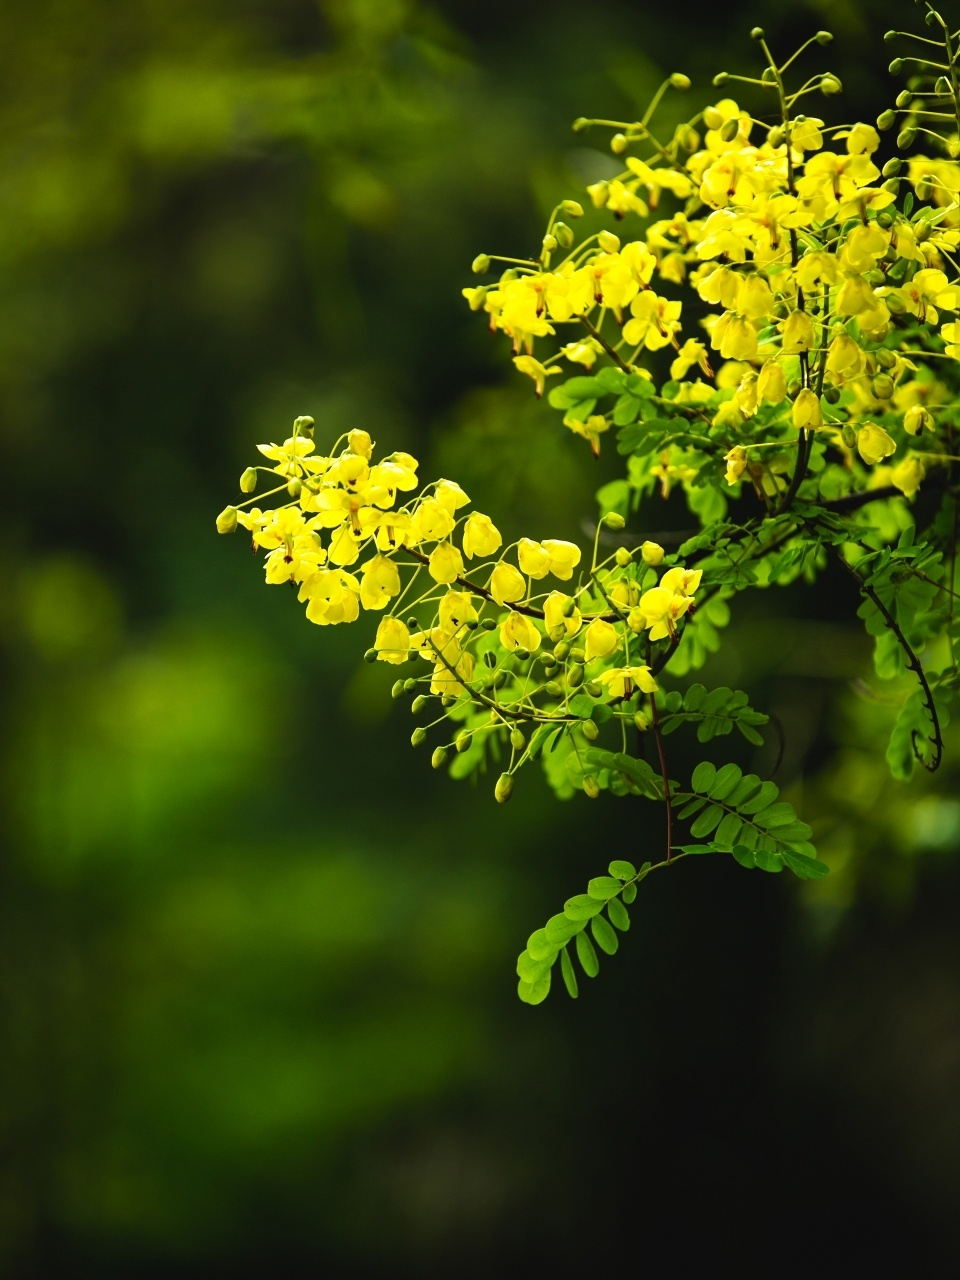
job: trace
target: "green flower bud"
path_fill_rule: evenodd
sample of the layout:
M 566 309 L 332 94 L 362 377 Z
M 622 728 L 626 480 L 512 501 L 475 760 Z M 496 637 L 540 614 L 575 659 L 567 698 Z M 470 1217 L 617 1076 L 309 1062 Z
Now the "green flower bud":
M 882 373 L 876 375 L 871 382 L 871 388 L 875 397 L 882 400 L 886 400 L 892 397 L 894 390 L 894 383 L 889 374 Z
M 783 127 L 778 125 L 770 129 L 767 136 L 767 143 L 773 148 L 777 148 L 784 144 L 785 138 Z
M 586 775 L 583 780 L 582 787 L 584 792 L 589 798 L 594 799 L 598 797 L 600 793 L 600 787 L 596 779 L 591 775 Z
M 889 178 L 896 176 L 902 167 L 903 161 L 898 157 L 894 157 L 886 162 L 882 169 L 882 177 Z
M 404 693 L 404 680 L 397 680 L 393 685 L 391 691 L 392 698 L 396 700 L 402 697 Z
M 884 301 L 891 314 L 897 315 L 901 315 L 905 313 L 906 307 L 902 299 L 895 292 L 885 296 Z
M 416 690 L 418 685 L 418 680 L 411 678 L 404 679 L 404 692 L 409 694 Z
M 669 80 L 670 85 L 675 89 L 683 91 L 690 89 L 691 85 L 691 79 L 683 73 L 675 72 L 670 75 Z
M 314 431 L 315 421 L 313 417 L 309 415 L 301 415 L 295 419 L 293 426 L 294 435 L 305 435 L 312 436 Z
M 615 562 L 620 567 L 625 567 L 632 563 L 632 554 L 628 548 L 622 547 L 618 547 L 615 553 Z
M 590 126 L 591 120 L 585 117 L 579 117 L 573 122 L 571 127 L 574 132 L 582 132 Z M 566 209 L 565 212 L 569 212 Z
M 553 697 L 558 697 L 561 695 L 562 691 L 561 685 L 555 680 L 550 680 L 544 685 L 544 689 L 547 694 Z
M 481 274 L 485 273 L 490 269 L 491 263 L 489 255 L 485 254 L 480 254 L 476 256 L 471 265 L 471 269 L 474 274 Z
M 841 435 L 843 443 L 848 449 L 852 449 L 856 446 L 857 436 L 856 430 L 849 424 L 844 424 L 841 431 Z
M 612 136 L 610 143 L 610 149 L 616 154 L 622 154 L 627 148 L 629 144 L 628 138 L 621 131 Z
M 595 698 L 600 696 L 602 692 L 602 687 L 599 681 L 591 680 L 584 686 L 585 690 L 590 696 Z
M 912 145 L 916 138 L 917 130 L 915 126 L 907 126 L 898 134 L 897 141 L 898 148 L 906 148 Z
M 471 744 L 471 734 L 466 730 L 461 730 L 456 736 L 454 743 L 457 752 L 462 753 L 468 749 Z
M 822 94 L 826 96 L 834 96 L 842 92 L 842 84 L 838 77 L 829 72 L 821 78 L 819 87 Z
M 897 39 L 899 34 L 896 30 L 890 30 L 886 31 L 883 37 L 884 42 L 890 43 Z
M 591 720 L 586 720 L 581 723 L 582 731 L 587 740 L 592 742 L 597 740 L 599 733 L 599 728 L 595 722 Z
M 255 491 L 257 484 L 258 475 L 255 468 L 249 467 L 242 472 L 239 482 L 240 490 L 244 493 L 249 494 Z
M 761 74 L 761 81 L 765 84 L 774 84 L 776 81 L 776 72 L 773 67 L 769 67 L 764 68 Z
M 425 741 L 427 734 L 426 729 L 419 725 L 411 734 L 411 744 L 415 747 L 420 745 Z
M 582 665 L 573 665 L 567 674 L 567 684 L 569 688 L 577 688 L 583 682 L 584 676 L 584 669 Z
M 500 277 L 499 282 L 502 285 L 517 280 L 519 275 L 515 268 L 510 267 L 504 270 Z
M 364 654 L 364 661 L 371 664 L 377 660 L 377 651 L 373 648 L 368 648 Z
M 615 511 L 610 511 L 603 516 L 602 520 L 602 524 L 607 528 L 614 531 L 622 530 L 625 526 L 626 521 L 622 515 Z
M 886 131 L 893 127 L 896 121 L 896 115 L 895 111 L 891 109 L 887 109 L 877 117 L 876 124 L 879 131 Z
M 551 253 L 557 248 L 558 244 L 556 237 L 552 234 L 548 233 L 542 238 L 542 250 L 547 253 Z
M 899 195 L 900 185 L 900 178 L 892 178 L 885 181 L 882 185 L 882 189 L 889 192 L 895 196 Z M 889 310 L 889 299 L 884 299 L 887 303 Z
M 913 95 L 910 91 L 905 89 L 898 94 L 895 100 L 896 106 L 899 108 L 906 108 L 912 100 Z
M 494 652 L 488 650 L 483 653 L 483 661 L 487 667 L 492 668 L 497 665 L 497 658 Z
M 289 496 L 294 499 L 299 498 L 302 490 L 302 483 L 298 477 L 291 477 L 288 481 L 286 486 Z
M 585 214 L 582 206 L 577 200 L 567 199 L 562 202 L 560 207 L 562 212 L 568 217 L 579 218 Z
M 885 348 L 881 348 L 874 353 L 877 363 L 883 368 L 890 369 L 896 366 L 898 358 L 894 352 Z
M 824 30 L 820 30 L 815 35 L 814 39 L 822 46 L 831 43 L 834 37 L 831 32 Z
M 558 665 L 557 659 L 553 653 L 548 652 L 541 652 L 538 656 L 538 660 L 545 669 L 552 669 Z
M 640 550 L 643 561 L 648 567 L 655 567 L 663 562 L 665 555 L 664 549 L 658 544 L 648 540 L 643 543 Z
M 750 34 L 751 38 L 758 41 L 764 39 L 765 34 L 764 29 L 758 26 L 756 26 L 751 29 Z
M 831 386 L 826 388 L 823 394 L 823 399 L 829 404 L 834 405 L 839 402 L 841 394 L 839 388 Z
M 898 74 L 902 71 L 904 64 L 903 58 L 895 58 L 890 63 L 888 69 L 890 73 L 894 75 Z
M 571 228 L 565 223 L 559 221 L 554 224 L 553 233 L 557 243 L 564 249 L 570 249 L 574 242 L 574 234 Z
M 447 757 L 447 750 L 443 747 L 437 747 L 432 754 L 431 759 L 431 764 L 434 769 L 438 769 L 442 767 L 446 761 Z
M 429 702 L 429 698 L 425 695 L 421 694 L 416 697 L 411 704 L 411 712 L 415 714 L 420 712 L 423 708 L 427 706 Z
M 570 651 L 570 643 L 564 640 L 557 643 L 554 647 L 553 652 L 558 661 L 564 661 L 567 657 Z
M 236 508 L 232 506 L 228 506 L 219 514 L 216 520 L 216 528 L 218 533 L 223 534 L 229 534 L 235 532 L 238 524 L 238 513 Z
M 482 620 L 481 626 L 486 630 L 491 631 L 497 629 L 497 624 L 495 620 L 491 618 L 486 618 Z
M 511 746 L 517 751 L 521 751 L 525 748 L 526 742 L 523 733 L 517 726 L 511 730 L 510 737 Z
M 729 74 L 725 72 L 720 72 L 713 77 L 712 83 L 714 87 L 721 87 L 727 83 L 729 79 Z
M 575 663 L 582 664 L 585 662 L 585 651 L 581 648 L 573 648 L 570 653 L 570 660 Z
M 637 711 L 634 716 L 634 724 L 638 731 L 645 732 L 649 727 L 650 722 L 647 716 L 642 711 Z
M 945 76 L 942 75 L 937 78 L 935 85 L 935 92 L 939 95 L 949 95 L 952 93 L 950 82 Z
M 731 142 L 735 140 L 739 133 L 739 127 L 740 123 L 738 118 L 733 118 L 726 121 L 720 128 L 720 136 L 722 141 L 727 142 Z
M 515 657 L 522 662 L 530 658 L 530 650 L 518 645 L 514 652 Z
M 495 788 L 495 798 L 498 803 L 505 803 L 510 799 L 513 792 L 513 776 L 507 773 L 502 773 L 497 782 Z

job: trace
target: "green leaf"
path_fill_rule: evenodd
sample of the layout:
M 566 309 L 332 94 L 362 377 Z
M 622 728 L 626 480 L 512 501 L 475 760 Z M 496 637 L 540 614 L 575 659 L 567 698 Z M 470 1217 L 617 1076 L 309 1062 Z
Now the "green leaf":
M 534 983 L 528 983 L 521 979 L 518 984 L 518 995 L 522 1001 L 531 1005 L 541 1004 L 549 993 L 551 982 L 552 971 L 548 971 L 544 976 Z
M 615 860 L 610 863 L 608 870 L 610 875 L 617 877 L 620 881 L 633 880 L 637 873 L 635 866 L 628 861 L 620 860 Z
M 587 894 L 581 894 L 573 897 L 564 904 L 564 915 L 572 921 L 584 921 L 595 915 L 602 909 L 603 903 Z
M 779 802 L 755 814 L 753 819 L 754 824 L 764 829 L 773 829 L 786 826 L 796 820 L 796 813 L 792 806 L 785 802 Z
M 620 880 L 612 877 L 601 877 L 592 878 L 588 884 L 588 894 L 590 898 L 605 901 L 619 893 L 622 886 Z
M 692 776 L 692 787 L 695 792 L 708 793 L 717 775 L 716 767 L 709 761 L 704 761 L 697 765 Z
M 576 936 L 576 945 L 578 958 L 583 969 L 588 977 L 596 977 L 599 972 L 599 961 L 594 947 L 586 933 L 582 932 Z
M 714 836 L 714 841 L 719 847 L 732 846 L 738 837 L 743 824 L 742 820 L 736 813 L 727 813 L 719 825 Z
M 679 811 L 677 815 L 678 819 L 684 820 L 689 817 L 700 811 L 707 802 L 706 797 L 699 797 L 692 800 Z
M 691 834 L 696 840 L 711 833 L 724 817 L 724 811 L 719 805 L 711 804 L 691 825 Z
M 551 968 L 554 962 L 556 953 L 549 959 L 534 961 L 529 952 L 525 950 L 518 958 L 516 969 L 519 977 L 524 981 L 532 984 L 540 980 Z
M 748 800 L 737 804 L 737 810 L 742 814 L 754 814 L 768 807 L 779 796 L 779 789 L 776 784 L 771 781 L 764 781 L 753 796 Z
M 802 879 L 821 879 L 830 872 L 827 865 L 815 858 L 789 850 L 785 849 L 781 851 L 781 856 L 786 866 Z
M 591 718 L 595 703 L 588 694 L 581 693 L 574 696 L 568 704 L 570 713 L 582 719 L 586 719 Z
M 619 939 L 617 934 L 608 922 L 602 915 L 598 915 L 591 922 L 591 929 L 594 939 L 599 947 L 608 955 L 615 954 L 619 946 Z
M 637 892 L 637 883 L 629 883 L 624 886 L 621 896 L 624 903 L 628 905 L 635 900 Z
M 710 854 L 720 852 L 714 843 L 702 844 L 680 846 L 680 850 L 685 854 L 692 855 L 699 855 Z
M 630 926 L 630 919 L 629 914 L 619 898 L 612 898 L 607 905 L 607 913 L 611 921 L 616 928 L 623 932 L 627 931 Z
M 586 921 L 575 921 L 563 914 L 558 914 L 551 917 L 546 924 L 544 930 L 547 940 L 558 948 L 582 930 L 585 926 Z
M 748 869 L 754 869 L 756 866 L 754 851 L 741 843 L 735 846 L 731 851 L 732 855 L 738 863 Z
M 757 867 L 762 870 L 773 873 L 782 872 L 784 864 L 780 855 L 773 851 L 759 848 L 754 851 L 754 860 Z
M 545 959 L 549 956 L 555 956 L 557 949 L 557 945 L 549 939 L 545 929 L 541 928 L 532 933 L 527 942 L 527 950 L 533 959 L 537 961 Z
M 742 771 L 736 764 L 728 763 L 721 768 L 709 788 L 708 793 L 712 799 L 719 800 L 725 799 L 739 783 L 742 777 Z
M 578 985 L 572 962 L 569 955 L 566 946 L 561 951 L 561 970 L 564 983 L 571 998 L 576 999 L 578 996 Z

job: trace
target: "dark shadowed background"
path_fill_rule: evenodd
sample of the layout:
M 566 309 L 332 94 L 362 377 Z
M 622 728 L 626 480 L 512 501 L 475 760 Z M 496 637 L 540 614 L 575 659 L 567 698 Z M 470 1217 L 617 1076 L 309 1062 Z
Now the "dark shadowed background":
M 872 119 L 891 99 L 882 30 L 914 9 L 893 0 L 722 4 L 700 19 L 674 5 L 363 0 L 10 0 L 0 11 L 0 433 L 6 484 L 0 617 L 4 805 L 0 870 L 0 1268 L 12 1277 L 474 1276 L 495 1268 L 610 1269 L 619 1255 L 662 1276 L 692 1263 L 781 1274 L 793 1264 L 944 1269 L 960 1257 L 959 743 L 953 734 L 942 774 L 905 786 L 889 779 L 881 750 L 895 707 L 875 679 L 846 581 L 742 597 L 710 676 L 743 687 L 783 725 L 786 748 L 777 779 L 811 822 L 833 874 L 808 886 L 703 858 L 643 886 L 621 951 L 575 1005 L 560 991 L 535 1010 L 516 1001 L 513 965 L 527 935 L 615 856 L 641 859 L 660 829 L 642 801 L 557 802 L 530 770 L 507 809 L 493 804 L 492 781 L 455 784 L 409 747 L 410 713 L 388 696 L 393 672 L 359 663 L 376 623 L 318 631 L 286 591 L 268 589 L 241 539 L 217 538 L 213 528 L 257 442 L 282 439 L 297 414 L 314 414 L 319 442 L 355 426 L 422 459 L 424 475 L 449 474 L 510 534 L 575 537 L 618 462 L 611 447 L 597 464 L 538 402 L 459 295 L 476 252 L 530 253 L 552 205 L 614 167 L 602 136 L 569 132 L 576 115 L 635 119 L 665 71 L 691 75 L 690 113 L 709 99 L 714 71 L 750 67 L 757 21 L 782 53 L 825 24 L 838 40 L 809 59 L 840 74 L 846 95 L 822 105 L 836 119 Z M 685 517 L 653 506 L 636 526 L 656 530 Z M 739 762 L 770 770 L 773 747 Z

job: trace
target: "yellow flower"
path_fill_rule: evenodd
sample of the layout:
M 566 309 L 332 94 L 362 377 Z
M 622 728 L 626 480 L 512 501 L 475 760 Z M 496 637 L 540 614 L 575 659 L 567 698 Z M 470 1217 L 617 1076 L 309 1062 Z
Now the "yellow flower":
M 767 281 L 757 273 L 746 277 L 741 288 L 736 308 L 739 313 L 748 319 L 755 320 L 763 319 L 769 315 L 775 303 L 774 295 Z
M 613 699 L 629 697 L 635 687 L 646 693 L 655 693 L 658 687 L 650 672 L 649 666 L 644 665 L 616 668 L 602 672 L 598 678 L 606 693 Z
M 464 554 L 470 559 L 476 556 L 487 556 L 496 551 L 502 544 L 502 537 L 488 516 L 478 512 L 472 512 L 465 522 L 462 533 L 462 545 Z
M 707 353 L 704 344 L 695 339 L 686 339 L 670 366 L 670 377 L 674 380 L 681 380 L 685 377 L 693 365 L 698 364 L 703 368 L 707 359 Z
M 636 610 L 632 611 L 627 623 L 635 630 L 650 628 L 650 640 L 658 640 L 675 633 L 675 623 L 689 608 L 692 602 L 689 596 L 684 595 L 659 585 L 644 593 Z
M 568 580 L 572 577 L 574 569 L 580 563 L 581 555 L 580 548 L 574 544 L 567 541 L 556 539 L 545 539 L 541 545 L 549 557 L 549 570 L 556 577 L 562 580 Z
M 321 569 L 304 580 L 300 588 L 298 600 L 307 602 L 306 617 L 316 625 L 336 625 L 343 622 L 353 622 L 359 615 L 359 584 L 354 576 L 342 570 Z
M 630 306 L 632 317 L 623 327 L 623 340 L 631 346 L 643 344 L 648 350 L 657 350 L 669 345 L 673 336 L 680 328 L 681 302 L 668 300 L 657 295 L 651 290 L 646 290 L 634 298 Z
M 451 633 L 456 633 L 462 627 L 468 623 L 476 621 L 478 616 L 472 602 L 473 598 L 469 592 L 449 590 L 440 602 L 438 610 L 440 625 L 443 629 Z
M 890 470 L 890 482 L 904 493 L 907 498 L 912 498 L 918 490 L 925 476 L 925 469 L 921 460 L 911 454 Z
M 699 587 L 702 577 L 702 570 L 688 570 L 679 565 L 668 570 L 660 580 L 659 587 L 684 596 L 692 596 Z
M 299 477 L 305 474 L 320 474 L 328 468 L 331 460 L 322 457 L 312 458 L 308 456 L 315 451 L 315 443 L 308 437 L 299 435 L 285 440 L 282 446 L 274 444 L 261 444 L 256 447 L 265 457 L 276 463 L 273 470 L 286 477 Z
M 826 363 L 826 371 L 834 384 L 839 386 L 848 380 L 860 376 L 864 369 L 864 360 L 862 348 L 843 330 L 835 336 L 828 347 Z
M 753 370 L 743 374 L 743 375 L 734 395 L 734 402 L 742 414 L 746 417 L 750 417 L 756 412 L 759 403 L 758 384 L 758 376 Z
M 331 539 L 329 551 L 329 558 L 331 563 L 342 566 L 353 564 L 359 557 L 360 551 L 360 544 L 349 525 L 344 524 L 334 531 Z
M 548 551 L 539 543 L 528 538 L 522 538 L 518 545 L 518 559 L 521 571 L 530 577 L 537 579 L 545 577 L 550 572 L 550 556 Z
M 946 344 L 945 353 L 948 357 L 955 359 L 960 359 L 960 323 L 956 322 L 952 322 L 942 326 L 941 331 L 941 336 Z
M 541 643 L 541 635 L 532 620 L 517 612 L 511 611 L 500 627 L 499 636 L 503 647 L 510 651 L 520 648 L 533 652 L 539 648 Z
M 435 581 L 442 584 L 453 582 L 464 573 L 464 566 L 460 551 L 449 542 L 441 542 L 434 549 L 429 558 L 428 571 Z
M 505 562 L 501 562 L 494 568 L 489 581 L 489 591 L 496 603 L 502 606 L 508 603 L 522 600 L 526 592 L 526 585 L 523 577 L 515 567 Z
M 450 510 L 434 498 L 425 498 L 417 507 L 413 515 L 409 541 L 413 543 L 425 541 L 439 541 L 449 536 L 455 526 L 455 520 Z
M 545 627 L 551 638 L 560 639 L 565 635 L 569 637 L 575 635 L 582 625 L 582 616 L 579 609 L 574 606 L 572 597 L 559 592 L 552 592 L 544 602 Z
M 904 414 L 903 425 L 906 432 L 911 435 L 919 435 L 924 429 L 935 432 L 935 423 L 932 415 L 923 405 L 915 404 L 909 407 Z
M 758 376 L 757 392 L 759 396 L 765 403 L 778 404 L 786 398 L 786 381 L 782 366 L 773 358 L 764 363 Z
M 572 418 L 568 415 L 564 415 L 563 424 L 576 434 L 587 440 L 595 457 L 600 453 L 599 435 L 605 432 L 609 429 L 610 424 L 603 415 L 590 415 L 585 422 Z
M 618 634 L 613 625 L 601 619 L 596 619 L 588 627 L 585 633 L 585 655 L 587 662 L 596 657 L 604 658 L 616 651 L 620 643 Z
M 513 362 L 518 371 L 534 379 L 537 398 L 542 398 L 547 377 L 552 375 L 561 373 L 561 369 L 557 366 L 547 368 L 540 362 L 530 355 L 521 355 L 514 358 Z
M 799 392 L 793 404 L 792 413 L 792 424 L 799 429 L 817 429 L 823 425 L 820 402 L 815 392 L 806 387 Z
M 893 454 L 896 450 L 896 444 L 887 432 L 880 426 L 868 423 L 859 430 L 857 437 L 857 448 L 863 461 L 869 465 L 874 465 Z
M 378 660 L 398 665 L 405 663 L 410 647 L 410 634 L 406 625 L 397 618 L 386 616 L 379 623 L 374 643 Z
M 816 346 L 816 331 L 811 317 L 805 312 L 798 310 L 793 310 L 787 317 L 782 326 L 782 349 L 784 353 L 795 353 L 807 351 Z
M 437 502 L 451 514 L 461 507 L 468 504 L 470 500 L 468 496 L 456 482 L 444 479 L 437 481 L 434 491 L 434 496 Z
M 747 453 L 745 448 L 741 446 L 735 446 L 723 457 L 727 464 L 725 475 L 726 484 L 732 485 L 740 480 L 747 466 Z
M 712 327 L 710 332 L 711 346 L 718 351 L 724 359 L 750 361 L 756 358 L 758 347 L 757 331 L 748 321 L 732 312 L 725 312 Z
M 399 572 L 392 560 L 382 555 L 377 555 L 363 565 L 360 586 L 360 597 L 363 608 L 369 610 L 384 608 L 391 599 L 400 593 L 401 587 Z
M 368 432 L 361 429 L 354 429 L 349 432 L 347 438 L 348 447 L 354 453 L 368 460 L 370 459 L 374 448 L 374 444 Z

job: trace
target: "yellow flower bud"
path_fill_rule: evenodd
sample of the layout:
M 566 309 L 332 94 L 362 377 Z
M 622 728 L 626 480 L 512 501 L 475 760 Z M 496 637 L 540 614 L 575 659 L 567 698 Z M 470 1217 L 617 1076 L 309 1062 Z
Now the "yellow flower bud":
M 795 353 L 807 351 L 816 346 L 816 331 L 812 319 L 806 312 L 795 310 L 788 315 L 782 326 L 782 352 L 787 353 Z
M 533 621 L 518 612 L 511 611 L 500 627 L 499 635 L 501 643 L 505 649 L 511 651 L 524 650 L 531 652 L 538 650 L 541 643 L 541 635 Z
M 747 463 L 747 453 L 745 448 L 741 446 L 735 446 L 724 456 L 727 466 L 725 476 L 726 483 L 731 485 L 739 481 L 746 469 Z
M 582 206 L 577 200 L 567 199 L 561 203 L 561 209 L 564 214 L 569 217 L 578 218 L 584 216 L 584 211 Z
M 605 253 L 612 254 L 618 253 L 620 249 L 620 240 L 618 236 L 607 230 L 601 230 L 598 235 L 598 242 L 601 248 Z
M 890 480 L 892 484 L 903 492 L 907 498 L 911 498 L 915 495 L 921 484 L 925 474 L 925 469 L 921 460 L 911 455 L 890 470 Z
M 518 545 L 518 559 L 521 571 L 530 577 L 537 579 L 545 577 L 550 571 L 550 556 L 546 549 L 540 543 L 528 538 L 522 538 Z
M 662 563 L 665 556 L 665 552 L 662 546 L 652 541 L 647 540 L 641 546 L 640 550 L 643 561 L 648 567 L 655 567 Z
M 513 779 L 511 775 L 507 773 L 502 773 L 497 781 L 495 789 L 495 798 L 498 803 L 504 803 L 510 799 L 513 791 Z
M 386 615 L 379 624 L 374 644 L 378 660 L 397 665 L 404 664 L 410 650 L 410 633 L 406 625 L 399 619 Z
M 474 511 L 465 521 L 462 534 L 463 553 L 470 559 L 476 556 L 485 556 L 493 554 L 502 545 L 502 537 L 488 516 Z
M 258 478 L 256 469 L 252 467 L 247 467 L 240 477 L 239 486 L 242 492 L 248 494 L 254 492 L 256 488 Z
M 582 787 L 583 791 L 589 798 L 594 799 L 598 797 L 600 793 L 600 787 L 596 779 L 591 775 L 587 775 L 583 778 Z
M 354 429 L 349 432 L 347 438 L 348 446 L 352 453 L 369 460 L 374 448 L 374 443 L 367 431 L 360 429 Z

